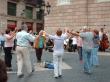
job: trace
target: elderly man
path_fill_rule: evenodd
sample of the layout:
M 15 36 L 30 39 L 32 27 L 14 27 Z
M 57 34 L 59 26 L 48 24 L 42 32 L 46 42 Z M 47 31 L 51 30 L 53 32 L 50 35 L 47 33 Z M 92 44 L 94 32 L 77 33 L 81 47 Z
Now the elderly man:
M 36 38 L 28 33 L 27 32 L 28 29 L 26 25 L 24 23 L 21 28 L 21 31 L 16 34 L 17 44 L 16 50 L 17 56 L 17 63 L 18 69 L 17 74 L 19 78 L 23 77 L 22 68 L 23 68 L 23 64 L 26 66 L 27 70 L 27 71 L 30 75 L 32 71 L 32 68 L 30 58 L 29 48 L 30 46 L 30 42 L 34 42 L 35 39 Z
M 83 41 L 82 51 L 84 66 L 84 72 L 87 74 L 91 74 L 91 65 L 92 67 L 91 63 L 90 59 L 91 60 L 92 51 L 94 44 L 93 43 L 94 33 L 89 30 L 89 27 L 88 29 L 87 27 L 82 30 L 84 31 L 79 34 L 75 33 L 71 33 L 74 35 L 80 36 L 81 37 Z

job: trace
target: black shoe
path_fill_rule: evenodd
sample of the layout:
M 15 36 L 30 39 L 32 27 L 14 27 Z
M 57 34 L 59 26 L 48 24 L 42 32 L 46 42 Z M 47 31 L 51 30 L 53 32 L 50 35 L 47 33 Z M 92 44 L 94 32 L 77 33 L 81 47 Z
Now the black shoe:
M 85 71 L 84 72 L 85 74 L 89 75 L 93 74 L 91 72 Z
M 57 76 L 61 78 L 63 76 L 61 75 Z
M 23 78 L 24 76 L 24 74 L 20 74 L 22 75 L 18 75 L 18 78 Z
M 32 69 L 32 73 L 36 70 Z
M 91 72 L 87 72 L 88 76 L 89 75 L 93 74 Z
M 56 76 L 53 78 L 58 79 L 58 77 Z

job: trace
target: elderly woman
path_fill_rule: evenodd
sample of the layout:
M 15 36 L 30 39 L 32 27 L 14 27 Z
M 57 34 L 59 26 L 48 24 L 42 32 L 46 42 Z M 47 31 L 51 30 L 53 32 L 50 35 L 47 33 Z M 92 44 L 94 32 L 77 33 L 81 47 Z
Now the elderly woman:
M 37 63 L 41 63 L 42 52 L 44 47 L 45 47 L 45 38 L 44 34 L 43 36 L 44 32 L 45 31 L 41 30 L 36 38 L 35 42 L 34 43 L 34 47 L 36 51 Z
M 57 78 L 62 76 L 62 57 L 64 53 L 64 41 L 67 37 L 67 36 L 66 32 L 65 34 L 62 34 L 62 30 L 60 29 L 59 28 L 56 32 L 56 35 L 49 35 L 47 36 L 51 39 L 53 39 L 54 43 L 53 53 L 53 57 L 54 69 L 54 77 Z
M 93 42 L 94 46 L 92 52 L 92 58 L 91 56 L 92 60 L 92 65 L 98 66 L 99 64 L 98 52 L 100 40 L 99 36 L 99 32 L 96 30 L 94 30 L 94 35 Z
M 5 58 L 5 63 L 7 67 L 7 70 L 10 71 L 12 70 L 12 66 L 11 63 L 12 59 L 12 55 L 11 51 L 14 44 L 14 38 L 16 34 L 15 32 L 11 32 L 10 28 L 9 30 L 8 28 L 5 32 L 4 36 L 5 40 L 4 46 Z

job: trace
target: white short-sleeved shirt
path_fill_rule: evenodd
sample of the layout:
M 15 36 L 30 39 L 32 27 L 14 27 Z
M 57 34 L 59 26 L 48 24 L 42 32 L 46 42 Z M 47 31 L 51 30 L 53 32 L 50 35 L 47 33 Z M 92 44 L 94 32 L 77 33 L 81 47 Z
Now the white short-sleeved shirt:
M 73 37 L 72 39 L 72 43 L 73 45 L 77 44 L 77 40 L 76 37 Z
M 60 36 L 54 35 L 49 35 L 49 38 L 54 40 L 54 49 L 53 47 L 54 52 L 62 52 L 63 54 L 64 50 L 64 41 L 67 37 L 66 33 L 65 35 Z

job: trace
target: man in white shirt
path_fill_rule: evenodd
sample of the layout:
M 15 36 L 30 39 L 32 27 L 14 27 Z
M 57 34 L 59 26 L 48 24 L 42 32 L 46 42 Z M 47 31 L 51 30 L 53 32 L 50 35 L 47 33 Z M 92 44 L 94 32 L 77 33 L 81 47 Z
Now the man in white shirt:
M 32 68 L 30 58 L 30 51 L 29 53 L 30 42 L 34 42 L 35 39 L 36 38 L 28 33 L 27 32 L 28 29 L 26 25 L 22 25 L 21 30 L 21 31 L 16 34 L 17 44 L 16 50 L 17 56 L 17 63 L 18 69 L 17 74 L 19 78 L 20 78 L 24 76 L 22 72 L 23 70 L 22 71 L 24 65 L 25 66 L 26 66 L 28 74 L 31 74 L 32 72 Z

